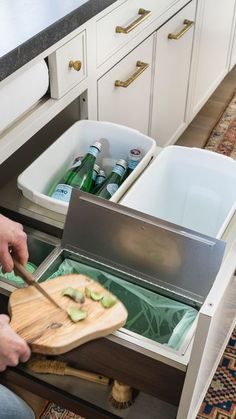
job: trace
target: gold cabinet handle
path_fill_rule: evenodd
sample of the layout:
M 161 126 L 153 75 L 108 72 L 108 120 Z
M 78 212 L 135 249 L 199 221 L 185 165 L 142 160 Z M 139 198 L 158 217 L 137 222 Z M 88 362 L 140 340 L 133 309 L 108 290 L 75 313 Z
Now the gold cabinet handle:
M 116 80 L 114 84 L 115 84 L 116 87 L 121 87 L 126 88 L 146 70 L 149 66 L 149 64 L 139 61 L 137 61 L 136 66 L 138 68 L 126 81 Z
M 185 26 L 182 30 L 175 34 L 171 33 L 168 35 L 168 39 L 177 40 L 181 38 L 194 24 L 194 22 L 187 19 L 185 19 L 183 23 Z
M 77 60 L 76 61 L 70 60 L 69 63 L 69 67 L 72 68 L 77 71 L 80 71 L 82 65 L 81 61 Z
M 151 11 L 141 8 L 138 10 L 138 14 L 140 15 L 136 20 L 126 27 L 118 26 L 116 26 L 116 30 L 115 28 L 116 33 L 122 33 L 127 34 L 133 30 L 147 18 L 151 13 Z

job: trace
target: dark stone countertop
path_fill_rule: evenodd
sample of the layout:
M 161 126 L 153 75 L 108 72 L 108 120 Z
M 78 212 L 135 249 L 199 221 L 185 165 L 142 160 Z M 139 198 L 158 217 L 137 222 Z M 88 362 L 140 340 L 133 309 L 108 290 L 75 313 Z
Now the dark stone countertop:
M 0 81 L 4 79 L 25 64 L 90 19 L 117 0 L 9 0 L 0 0 Z

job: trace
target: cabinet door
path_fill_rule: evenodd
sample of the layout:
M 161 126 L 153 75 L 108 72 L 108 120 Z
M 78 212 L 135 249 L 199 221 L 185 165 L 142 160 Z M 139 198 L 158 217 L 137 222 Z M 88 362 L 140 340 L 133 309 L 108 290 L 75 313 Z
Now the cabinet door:
M 236 22 L 234 22 L 234 31 L 232 45 L 230 61 L 230 64 L 229 69 L 231 70 L 234 66 L 236 63 Z
M 135 128 L 146 134 L 148 133 L 150 101 L 151 78 L 152 64 L 153 36 L 150 36 L 110 70 L 98 81 L 98 120 L 109 121 Z
M 191 86 L 192 91 L 190 103 L 190 120 L 194 117 L 228 72 L 228 63 L 230 48 L 233 25 L 235 0 L 229 0 L 225 1 L 219 0 L 201 0 L 199 3 L 199 9 L 197 19 L 197 23 L 195 35 L 193 63 L 191 71 Z
M 186 125 L 185 120 L 185 114 L 189 75 L 192 46 L 195 11 L 196 3 L 192 1 L 162 27 L 156 33 L 156 54 L 155 61 L 152 116 L 151 123 L 151 137 L 155 138 L 158 145 L 163 146 L 174 143 L 182 132 Z

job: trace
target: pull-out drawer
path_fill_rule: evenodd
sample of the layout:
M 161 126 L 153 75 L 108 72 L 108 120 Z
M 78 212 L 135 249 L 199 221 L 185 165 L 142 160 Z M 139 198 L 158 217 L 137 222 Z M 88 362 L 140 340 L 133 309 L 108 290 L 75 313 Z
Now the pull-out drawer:
M 57 99 L 61 97 L 76 85 L 86 78 L 87 73 L 86 64 L 86 33 L 87 32 L 83 31 L 49 56 L 50 81 L 51 91 L 51 97 Z
M 203 301 L 198 303 L 199 309 L 191 339 L 183 352 L 170 347 L 169 343 L 151 342 L 139 333 L 131 334 L 127 332 L 127 326 L 104 339 L 97 339 L 75 348 L 62 356 L 62 360 L 81 369 L 90 369 L 125 383 L 136 389 L 154 396 L 156 401 L 171 403 L 170 415 L 161 413 L 159 406 L 148 418 L 192 419 L 196 417 L 197 411 L 215 370 L 231 332 L 235 321 L 235 306 L 236 290 L 234 277 L 236 248 L 235 235 L 236 221 L 232 227 L 233 243 L 228 250 L 222 263 L 224 242 L 162 221 L 116 204 L 74 190 L 62 239 L 62 248 L 55 252 L 49 263 L 45 263 L 38 280 L 42 282 L 60 272 L 65 273 L 65 262 L 69 269 L 67 273 L 75 273 L 74 266 L 79 262 L 79 272 L 85 275 L 82 265 L 97 273 L 97 280 L 107 282 L 114 275 L 125 281 L 129 281 L 129 285 L 142 285 L 144 295 L 147 289 L 172 294 L 174 304 L 181 299 L 194 303 L 198 294 L 202 293 L 204 285 L 208 285 L 203 294 Z M 109 410 L 105 395 L 95 398 L 92 391 L 90 395 L 80 392 L 79 397 L 95 405 L 100 409 Z M 70 383 L 56 381 L 57 386 L 77 397 L 76 387 Z M 129 316 L 131 313 L 131 304 L 140 311 L 133 298 L 127 296 Z M 146 319 L 154 319 L 148 313 L 145 304 Z M 134 403 L 135 407 L 140 401 L 139 395 Z M 123 298 L 125 293 L 123 291 L 118 295 Z M 130 418 L 139 416 L 130 414 Z M 55 381 L 49 383 L 55 385 Z
M 155 19 L 165 12 L 170 6 L 176 2 L 175 0 L 159 0 L 158 2 L 155 0 L 145 0 L 143 3 L 137 0 L 130 0 L 125 2 L 114 10 L 101 18 L 97 23 L 97 64 L 99 65 L 103 63 L 107 58 L 132 39 L 139 31 L 143 29 Z
M 176 289 L 174 302 L 180 297 L 180 292 L 194 289 L 198 282 L 208 283 L 209 288 L 204 295 L 204 300 L 199 310 L 194 334 L 184 353 L 178 353 L 163 343 L 155 345 L 140 337 L 130 335 L 121 329 L 106 338 L 95 339 L 80 346 L 58 358 L 77 368 L 93 371 L 118 380 L 140 391 L 135 398 L 133 405 L 127 410 L 114 411 L 108 400 L 111 389 L 86 382 L 73 381 L 73 376 L 61 380 L 53 374 L 38 374 L 28 370 L 24 365 L 12 370 L 8 369 L 2 375 L 10 382 L 16 382 L 15 375 L 20 375 L 19 383 L 29 387 L 27 380 L 31 379 L 33 391 L 39 394 L 47 388 L 48 399 L 91 419 L 95 417 L 101 419 L 112 417 L 123 418 L 127 411 L 129 419 L 141 419 L 145 413 L 147 418 L 168 419 L 192 419 L 196 417 L 201 402 L 208 387 L 235 323 L 236 284 L 235 280 L 236 240 L 235 242 L 236 217 L 230 224 L 228 233 L 224 235 L 228 249 L 222 262 L 223 242 L 179 227 L 148 216 L 133 210 L 126 210 L 123 206 L 93 197 L 74 190 L 64 231 L 61 245 L 41 267 L 40 282 L 50 277 L 50 273 L 58 269 L 58 262 L 63 263 L 68 256 L 76 262 L 91 263 L 92 269 L 103 266 L 107 274 L 115 271 L 126 278 L 149 287 L 155 287 L 159 284 L 164 293 L 163 282 L 168 281 L 168 291 Z M 55 399 L 55 391 L 59 393 L 59 398 Z M 174 288 L 169 286 L 172 277 Z M 157 281 L 162 271 L 161 282 Z M 219 258 L 214 260 L 220 250 Z

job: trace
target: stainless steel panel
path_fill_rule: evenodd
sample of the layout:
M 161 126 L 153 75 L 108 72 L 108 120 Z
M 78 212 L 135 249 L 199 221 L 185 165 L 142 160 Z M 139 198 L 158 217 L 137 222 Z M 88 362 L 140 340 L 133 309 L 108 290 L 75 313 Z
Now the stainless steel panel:
M 27 235 L 27 240 L 29 255 L 29 261 L 38 267 L 35 273 L 35 277 L 40 266 L 43 262 L 47 263 L 46 262 L 50 255 L 60 244 L 60 240 L 56 238 L 50 236 L 46 234 L 32 229 L 28 227 L 24 226 L 24 230 Z M 23 287 L 25 286 L 24 282 L 22 285 L 9 280 L 5 278 L 0 276 L 0 288 L 1 290 L 5 289 L 7 295 L 16 288 Z M 10 285 L 10 288 L 6 286 L 3 284 Z M 39 273 L 40 275 L 40 268 Z
M 202 304 L 214 281 L 218 271 L 224 254 L 225 242 L 195 232 L 128 208 L 93 196 L 74 189 L 72 196 L 66 220 L 62 243 L 62 247 L 78 253 L 107 267 L 123 275 L 129 275 L 129 280 L 150 289 L 154 289 L 158 292 L 178 300 L 187 302 L 198 306 Z
M 27 234 L 27 241 L 29 253 L 29 261 L 34 264 L 38 267 L 48 256 L 54 249 L 54 248 L 60 244 L 60 240 L 57 239 L 49 236 L 45 234 L 35 231 L 26 227 L 24 227 L 24 229 Z

